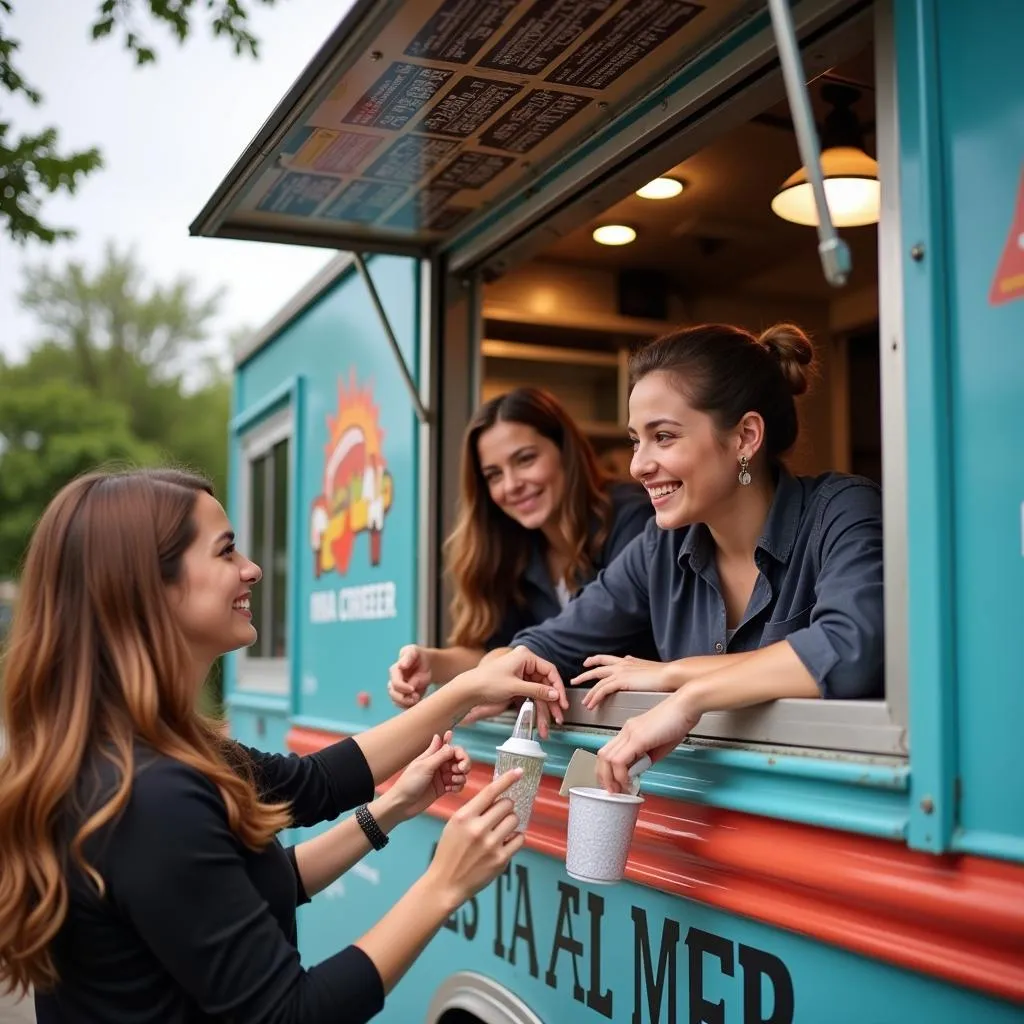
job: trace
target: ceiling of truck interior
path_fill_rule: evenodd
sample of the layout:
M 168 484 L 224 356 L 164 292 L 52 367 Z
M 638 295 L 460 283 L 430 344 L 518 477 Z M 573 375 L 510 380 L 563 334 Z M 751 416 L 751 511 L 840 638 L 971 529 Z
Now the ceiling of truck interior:
M 664 172 L 685 182 L 684 192 L 670 200 L 647 200 L 631 195 L 549 247 L 537 258 L 605 269 L 650 268 L 668 275 L 672 286 L 682 294 L 721 289 L 807 298 L 826 298 L 835 291 L 825 282 L 818 259 L 816 230 L 783 221 L 771 211 L 770 203 L 780 184 L 801 165 L 785 101 Z M 875 156 L 874 68 L 869 49 L 811 84 L 810 91 L 819 125 L 829 109 L 821 97 L 821 85 L 830 80 L 847 83 L 862 91 L 854 109 L 865 131 L 866 150 Z M 854 265 L 850 286 L 870 284 L 877 276 L 877 229 L 873 226 L 842 229 L 841 234 L 851 248 Z M 594 227 L 610 223 L 628 224 L 637 230 L 637 241 L 622 247 L 601 246 L 591 239 Z

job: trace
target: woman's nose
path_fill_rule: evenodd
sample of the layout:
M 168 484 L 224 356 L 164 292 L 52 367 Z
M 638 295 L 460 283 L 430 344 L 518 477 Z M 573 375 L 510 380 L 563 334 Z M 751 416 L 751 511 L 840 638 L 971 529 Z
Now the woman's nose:
M 254 584 L 260 582 L 262 578 L 262 570 L 258 564 L 250 560 L 243 569 L 242 576 L 245 582 Z
M 656 468 L 652 460 L 647 454 L 644 446 L 639 445 L 634 452 L 630 465 L 630 473 L 635 479 L 640 480 L 653 474 Z

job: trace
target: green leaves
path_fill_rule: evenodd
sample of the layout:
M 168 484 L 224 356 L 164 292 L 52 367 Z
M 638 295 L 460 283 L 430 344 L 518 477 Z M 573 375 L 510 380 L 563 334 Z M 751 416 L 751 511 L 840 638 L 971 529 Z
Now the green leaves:
M 57 130 L 51 127 L 38 134 L 13 137 L 10 123 L 0 122 L 0 221 L 6 222 L 6 230 L 13 240 L 22 243 L 32 239 L 48 243 L 73 236 L 69 229 L 51 226 L 43 221 L 40 216 L 45 196 L 61 192 L 74 193 L 84 177 L 102 165 L 100 154 L 95 148 L 64 155 L 57 151 Z
M 210 477 L 222 497 L 226 486 L 230 386 L 227 374 L 216 366 L 209 325 L 219 310 L 219 294 L 199 295 L 194 281 L 184 277 L 165 286 L 149 284 L 132 254 L 109 247 L 103 264 L 94 272 L 75 260 L 58 269 L 42 266 L 29 270 L 21 298 L 45 333 L 23 363 L 11 364 L 0 358 L 0 579 L 15 573 L 35 522 L 54 493 L 73 476 L 112 462 L 136 465 L 174 464 L 188 466 Z
M 33 240 L 49 243 L 74 236 L 72 230 L 49 224 L 41 217 L 46 198 L 59 192 L 74 193 L 85 177 L 103 166 L 98 148 L 68 153 L 61 153 L 57 128 L 50 127 L 36 134 L 17 134 L 9 120 L 0 121 L 0 228 L 21 244 Z M 157 50 L 143 37 L 137 23 L 147 19 L 170 32 L 180 45 L 186 43 L 196 18 L 205 18 L 214 37 L 227 37 L 236 55 L 258 56 L 258 39 L 247 29 L 250 7 L 239 0 L 103 0 L 98 6 L 91 27 L 92 39 L 119 38 L 138 67 L 157 61 Z M 0 0 L 0 90 L 38 106 L 43 102 L 43 94 L 24 77 L 14 62 L 21 44 L 11 36 L 7 23 L 15 9 L 15 0 Z M 272 6 L 276 0 L 253 0 L 265 6 Z M 0 112 L 7 106 L 0 100 Z

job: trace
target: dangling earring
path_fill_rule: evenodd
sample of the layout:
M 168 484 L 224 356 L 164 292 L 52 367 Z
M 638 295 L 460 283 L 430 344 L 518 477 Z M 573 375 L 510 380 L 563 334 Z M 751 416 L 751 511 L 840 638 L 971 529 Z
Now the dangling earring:
M 747 486 L 751 484 L 751 476 L 749 472 L 749 461 L 746 455 L 740 457 L 740 471 L 738 477 L 740 485 Z

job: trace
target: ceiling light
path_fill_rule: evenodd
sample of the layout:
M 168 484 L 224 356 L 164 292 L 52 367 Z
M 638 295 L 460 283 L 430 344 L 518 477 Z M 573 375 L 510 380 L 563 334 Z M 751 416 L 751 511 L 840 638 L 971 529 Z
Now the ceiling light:
M 826 118 L 822 131 L 821 165 L 827 204 L 833 224 L 838 228 L 860 226 L 877 223 L 879 219 L 881 194 L 877 162 L 864 151 L 859 121 L 851 108 L 860 95 L 856 89 L 829 82 L 822 90 L 823 98 L 834 106 Z M 785 181 L 771 203 L 772 210 L 782 219 L 805 226 L 818 227 L 818 217 L 812 190 L 805 168 L 801 168 Z
M 847 147 L 837 147 L 823 151 L 821 158 L 826 200 L 833 224 L 838 228 L 858 226 L 877 223 L 879 219 L 881 193 L 877 162 L 860 150 Z M 787 180 L 772 201 L 771 208 L 782 219 L 801 225 L 816 227 L 819 222 L 813 194 L 805 169 L 801 168 Z
M 638 197 L 651 200 L 661 200 L 673 198 L 681 193 L 684 188 L 683 182 L 671 177 L 659 177 L 654 179 L 635 192 Z
M 592 236 L 595 241 L 602 245 L 615 246 L 630 244 L 636 239 L 637 233 L 632 227 L 618 224 L 610 224 L 601 226 L 595 229 Z

